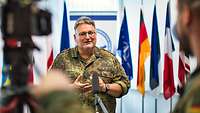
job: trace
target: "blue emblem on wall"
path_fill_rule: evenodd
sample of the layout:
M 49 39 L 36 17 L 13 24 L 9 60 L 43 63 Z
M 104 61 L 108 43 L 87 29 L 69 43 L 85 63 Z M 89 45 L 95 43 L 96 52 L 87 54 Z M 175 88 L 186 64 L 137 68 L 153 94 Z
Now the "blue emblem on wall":
M 97 28 L 96 30 L 97 34 L 97 45 L 96 43 L 97 47 L 106 49 L 107 50 L 111 52 L 112 48 L 112 43 L 110 39 L 110 38 L 107 33 L 102 30 Z

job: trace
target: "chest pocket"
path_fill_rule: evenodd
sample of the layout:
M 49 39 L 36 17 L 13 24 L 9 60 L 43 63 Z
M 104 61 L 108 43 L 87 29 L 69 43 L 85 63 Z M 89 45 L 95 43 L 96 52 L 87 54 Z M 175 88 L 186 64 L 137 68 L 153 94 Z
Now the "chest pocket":
M 106 83 L 112 83 L 113 81 L 114 73 L 112 65 L 111 67 L 109 66 L 105 66 L 107 67 L 100 67 L 98 68 L 100 75 L 101 79 Z

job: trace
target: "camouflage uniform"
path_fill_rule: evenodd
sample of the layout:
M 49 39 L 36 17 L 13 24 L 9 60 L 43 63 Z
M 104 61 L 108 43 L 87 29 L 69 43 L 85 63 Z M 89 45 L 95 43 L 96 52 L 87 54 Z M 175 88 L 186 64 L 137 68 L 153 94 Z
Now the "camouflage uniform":
M 81 60 L 77 47 L 73 48 L 72 48 L 65 50 L 59 54 L 56 58 L 52 67 L 53 68 L 60 69 L 66 73 L 72 81 L 73 82 L 79 75 L 83 75 L 82 83 L 83 82 L 87 82 L 91 83 L 91 78 L 90 76 L 92 72 L 97 72 L 99 77 L 106 83 L 115 83 L 119 84 L 122 88 L 122 93 L 120 97 L 126 94 L 127 93 L 130 86 L 130 83 L 124 70 L 116 58 L 109 52 L 103 49 L 97 48 L 96 46 L 95 51 L 95 52 L 91 57 L 91 58 L 86 61 Z M 105 93 L 100 92 L 98 95 L 99 95 L 107 109 L 109 113 L 113 113 L 115 112 L 116 102 L 115 97 L 109 95 Z M 93 92 L 85 93 L 81 92 L 83 93 L 80 93 L 80 101 L 81 101 L 83 105 L 88 105 L 94 107 L 94 97 L 92 93 Z
M 200 68 L 199 68 L 190 76 L 192 77 L 190 81 L 188 83 L 185 89 L 185 91 L 183 95 L 179 100 L 176 105 L 173 113 L 200 113 Z

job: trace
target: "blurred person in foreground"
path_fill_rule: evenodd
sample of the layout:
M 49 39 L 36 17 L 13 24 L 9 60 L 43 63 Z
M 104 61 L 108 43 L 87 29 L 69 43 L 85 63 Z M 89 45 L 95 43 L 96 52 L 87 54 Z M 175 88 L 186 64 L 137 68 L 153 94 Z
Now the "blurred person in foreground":
M 32 90 L 31 90 L 33 95 L 36 99 L 38 103 L 38 104 L 35 111 L 37 112 L 35 113 L 92 113 L 90 108 L 85 108 L 83 109 L 81 105 L 75 90 L 71 86 L 68 78 L 61 72 L 57 70 L 53 70 L 53 71 L 48 72 L 47 76 L 46 76 L 43 78 L 38 86 L 33 86 Z
M 92 92 L 92 87 L 91 80 L 94 73 L 98 73 L 99 83 L 99 93 L 98 95 L 102 100 L 109 113 L 115 113 L 116 101 L 115 97 L 121 97 L 127 93 L 130 86 L 130 83 L 124 70 L 114 55 L 108 51 L 104 49 L 96 47 L 97 36 L 95 22 L 91 18 L 87 17 L 80 17 L 76 22 L 74 28 L 75 31 L 74 38 L 77 47 L 67 49 L 58 54 L 53 64 L 52 69 L 59 69 L 63 71 L 71 80 L 71 85 L 79 91 L 80 102 L 82 103 L 82 106 L 90 106 L 94 108 L 95 104 L 94 103 L 94 96 Z M 98 108 L 99 112 L 102 113 L 101 108 Z
M 199 69 L 200 61 L 200 0 L 177 0 L 178 12 L 178 16 L 177 20 L 176 29 L 180 42 L 180 45 L 186 53 L 190 53 L 189 54 L 197 57 L 197 67 L 195 71 L 191 74 L 191 78 L 188 82 L 185 88 L 185 90 L 182 97 L 179 99 L 175 107 L 173 112 L 176 113 L 200 113 L 200 67 Z

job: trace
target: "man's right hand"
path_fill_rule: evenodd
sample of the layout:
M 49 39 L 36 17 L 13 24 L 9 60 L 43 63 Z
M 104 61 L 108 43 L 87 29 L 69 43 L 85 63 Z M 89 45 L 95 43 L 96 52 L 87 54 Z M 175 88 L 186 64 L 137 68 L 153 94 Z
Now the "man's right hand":
M 92 85 L 89 83 L 81 83 L 81 81 L 83 78 L 83 76 L 79 75 L 73 83 L 74 84 L 72 84 L 75 89 L 82 92 L 86 92 L 91 90 L 92 89 Z

